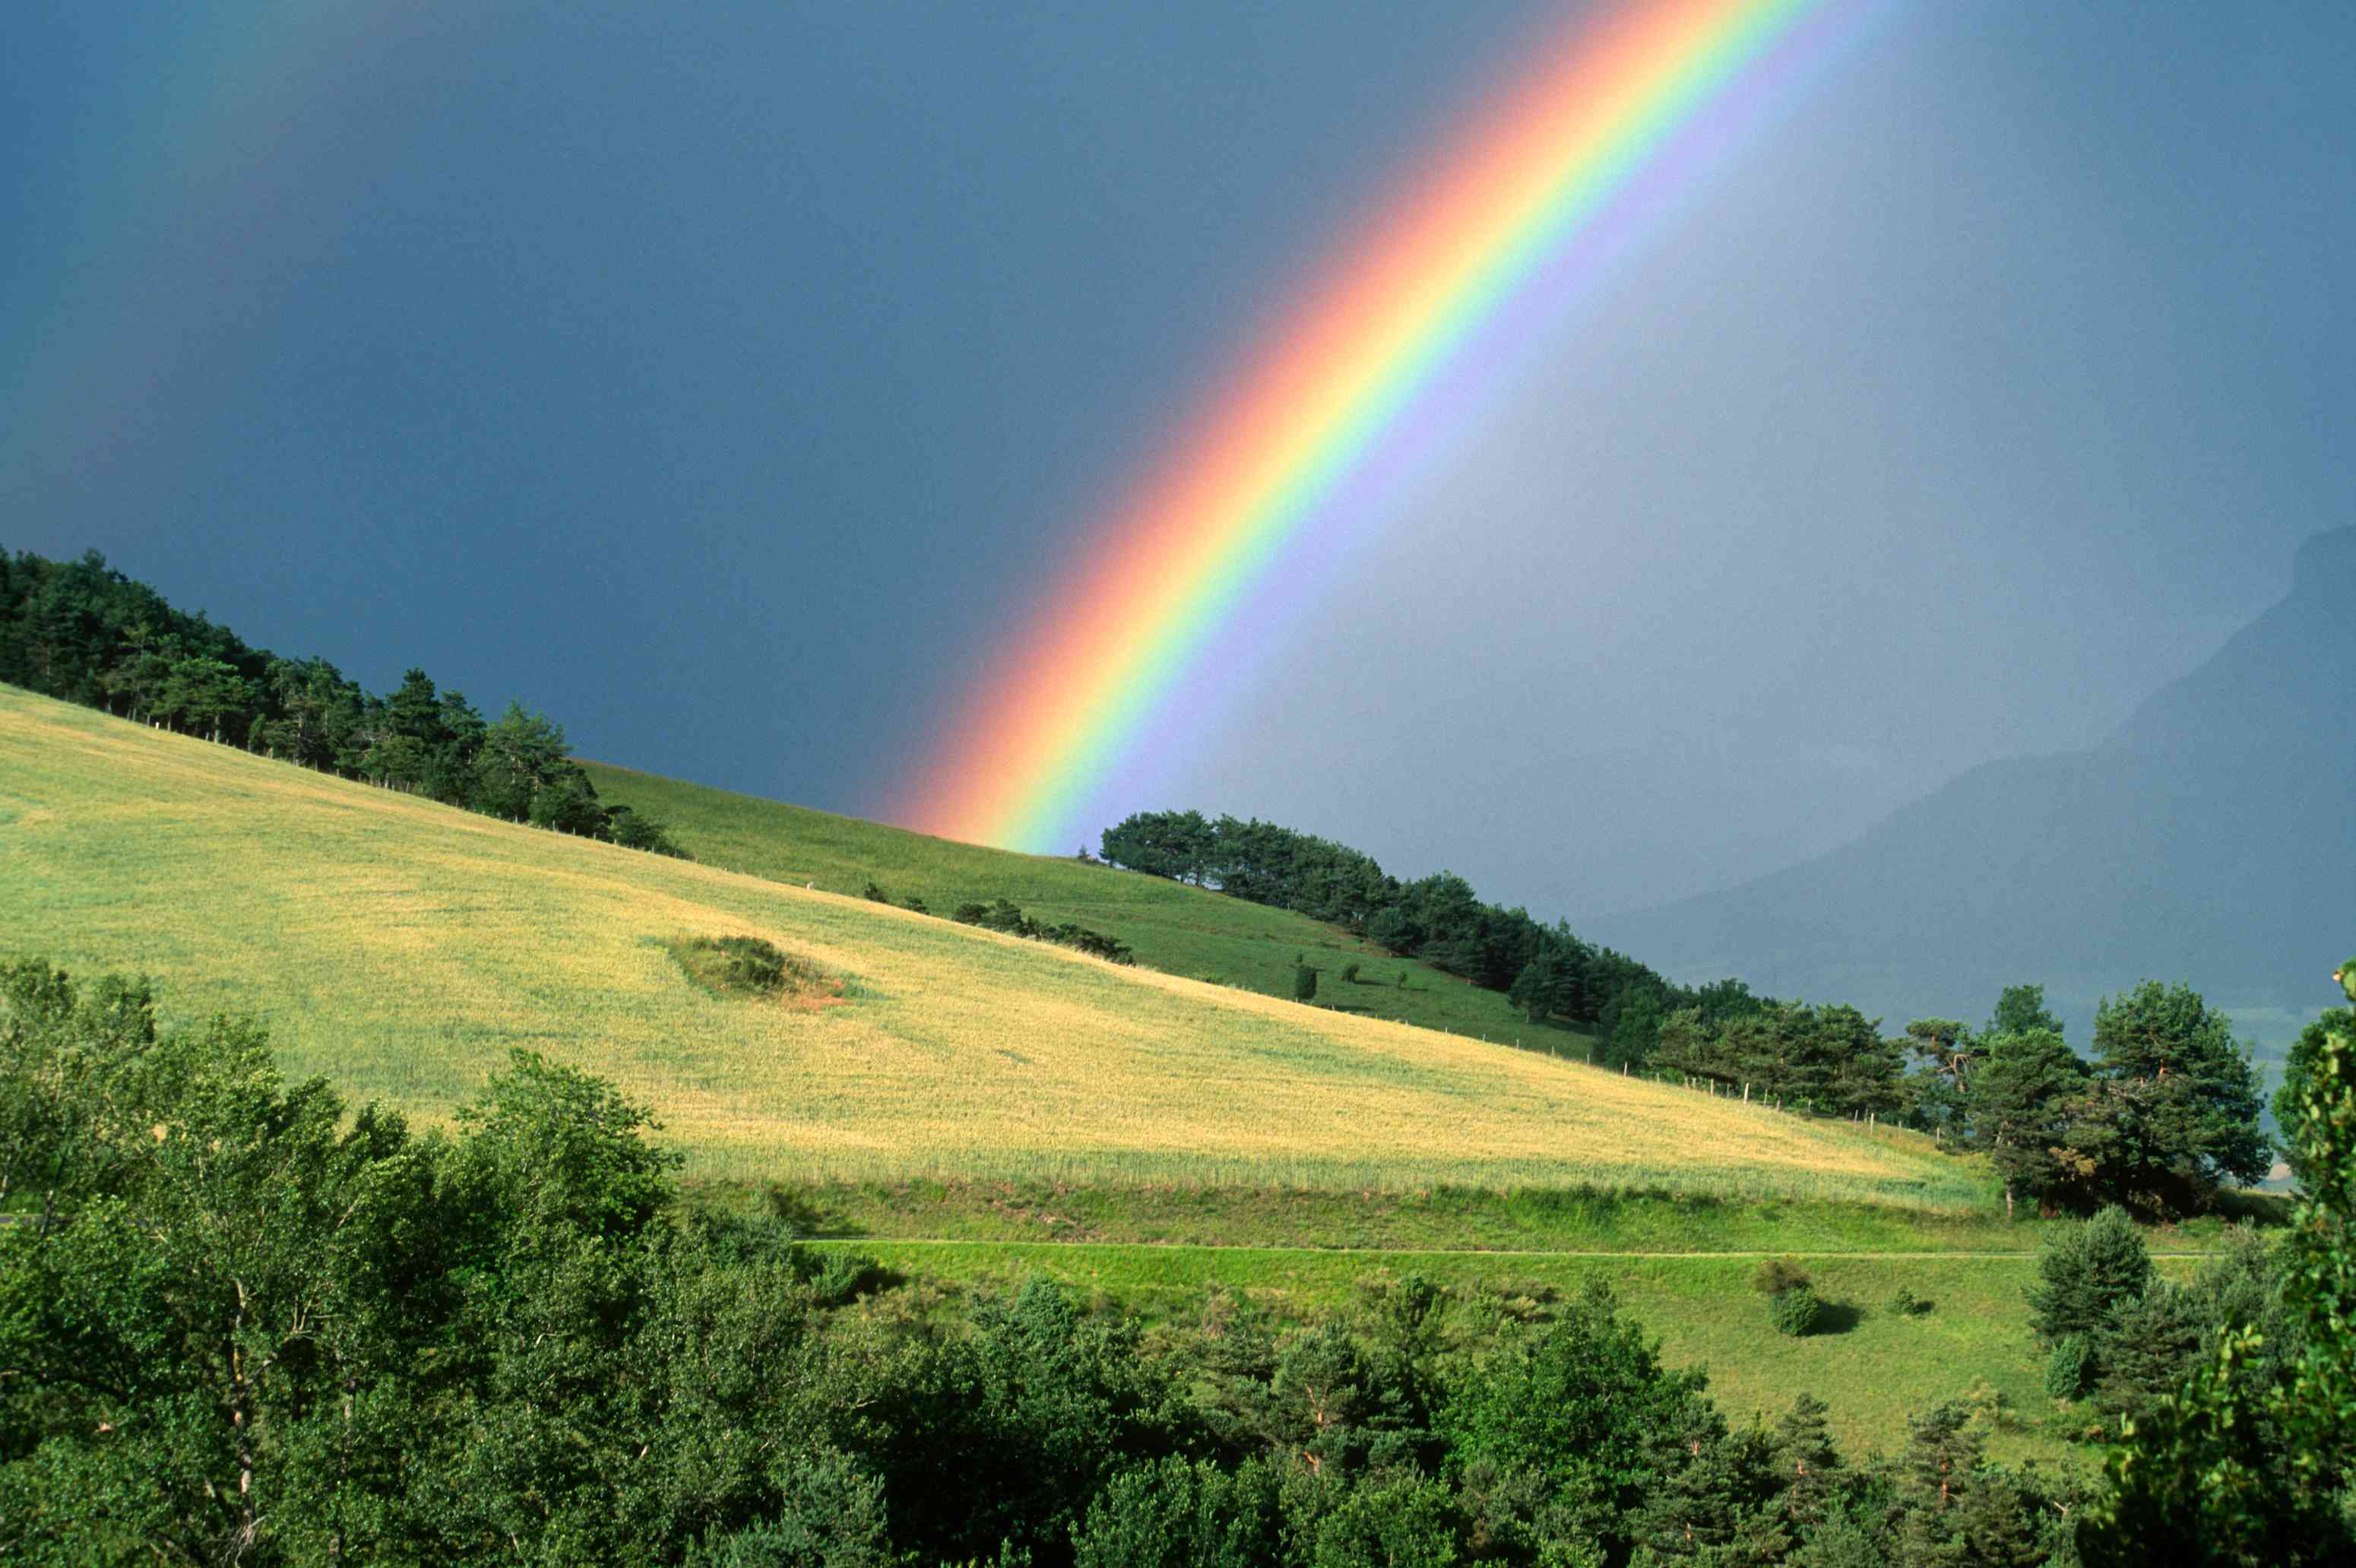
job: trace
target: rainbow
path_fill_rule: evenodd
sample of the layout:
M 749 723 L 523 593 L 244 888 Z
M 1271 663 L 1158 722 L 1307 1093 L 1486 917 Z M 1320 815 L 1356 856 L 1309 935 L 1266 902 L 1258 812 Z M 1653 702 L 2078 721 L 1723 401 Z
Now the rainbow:
M 51 237 L 52 264 L 40 284 L 21 292 L 22 318 L 0 320 L 0 342 L 24 341 L 30 351 L 0 359 L 0 473 L 17 466 L 98 469 L 146 438 L 149 409 L 169 403 L 166 388 L 204 368 L 223 344 L 251 338 L 250 304 L 204 287 L 157 287 L 158 269 L 187 257 L 267 255 L 274 272 L 300 272 L 316 243 L 291 216 L 349 198 L 348 177 L 337 160 L 322 157 L 302 118 L 307 106 L 333 101 L 346 80 L 363 76 L 384 93 L 427 72 L 444 18 L 396 0 L 226 0 L 214 5 L 156 7 L 140 19 L 145 57 L 155 75 L 104 136 L 90 137 L 77 183 L 89 199 L 72 231 Z
M 1627 243 L 1628 213 L 1660 210 L 1778 88 L 1824 59 L 1870 5 L 1865 0 L 1633 0 L 1573 27 L 1524 75 L 1493 98 L 1312 282 L 1302 306 L 1240 362 L 1101 528 L 1102 546 L 1045 596 L 1034 618 L 986 668 L 894 817 L 942 836 L 1033 850 L 1065 849 L 1113 774 L 1153 731 L 1184 722 L 1173 701 L 1246 606 L 1269 589 L 1270 568 L 1312 525 L 1344 533 L 1367 526 L 1366 477 L 1396 470 L 1510 360 L 1531 324 L 1557 318 L 1598 277 L 1605 252 Z

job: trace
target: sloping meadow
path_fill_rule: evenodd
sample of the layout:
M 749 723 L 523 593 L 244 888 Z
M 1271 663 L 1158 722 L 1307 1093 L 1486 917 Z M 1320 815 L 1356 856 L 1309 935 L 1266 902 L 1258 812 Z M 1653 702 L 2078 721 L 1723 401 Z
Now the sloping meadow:
M 1981 1197 L 1977 1176 L 1902 1133 L 1879 1136 L 1662 1087 L 1571 1061 L 1139 970 L 877 904 L 493 821 L 0 687 L 0 949 L 93 973 L 113 969 L 154 974 L 175 1016 L 224 1009 L 262 1014 L 290 1071 L 326 1074 L 357 1101 L 377 1097 L 427 1122 L 444 1118 L 518 1047 L 601 1074 L 655 1109 L 695 1176 L 723 1179 L 1039 1178 L 1096 1184 L 1226 1183 L 1398 1190 L 1446 1182 L 1501 1187 L 1578 1186 L 1879 1200 L 1946 1209 Z M 841 983 L 842 1003 L 815 1009 L 717 993 L 690 981 L 669 949 L 684 938 L 756 937 Z

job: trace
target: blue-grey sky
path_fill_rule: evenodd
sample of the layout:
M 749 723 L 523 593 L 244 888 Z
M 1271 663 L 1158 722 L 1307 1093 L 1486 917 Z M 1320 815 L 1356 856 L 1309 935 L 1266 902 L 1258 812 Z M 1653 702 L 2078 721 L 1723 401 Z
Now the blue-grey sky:
M 1328 245 L 1561 11 L 1534 3 L 1052 5 L 197 4 L 174 10 L 82 0 L 11 8 L 0 41 L 0 543 L 55 554 L 89 549 L 281 652 L 320 652 L 378 688 L 416 661 L 489 706 L 519 693 L 563 720 L 584 754 L 852 813 L 874 814 L 929 754 L 946 703 L 1101 525 L 1105 499 L 1162 444 L 1206 378 L 1278 317 Z M 1717 886 L 1826 846 L 1973 762 L 2087 745 L 2282 592 L 2297 541 L 2356 517 L 2356 9 L 2330 4 L 1896 2 L 1873 34 L 1762 132 L 1572 320 L 1361 548 L 1293 565 L 1315 588 L 1205 725 L 1108 805 L 1256 812 L 1355 843 L 1406 874 L 1452 865 L 1492 895 L 1573 916 Z

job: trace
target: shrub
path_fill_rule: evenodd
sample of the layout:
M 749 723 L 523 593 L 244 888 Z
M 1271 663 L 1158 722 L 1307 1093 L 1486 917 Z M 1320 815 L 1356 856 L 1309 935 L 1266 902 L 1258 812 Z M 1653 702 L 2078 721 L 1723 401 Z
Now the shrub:
M 1400 971 L 1395 978 L 1395 985 L 1401 990 L 1408 989 L 1408 976 L 1406 971 Z
M 1344 965 L 1341 973 L 1342 980 L 1347 983 L 1357 983 L 1360 978 L 1361 967 L 1355 961 Z
M 1762 1261 L 1752 1277 L 1753 1289 L 1764 1294 L 1778 1295 L 1794 1288 L 1804 1289 L 1812 1285 L 1811 1276 L 1793 1260 L 1789 1258 L 1769 1258 Z
M 986 906 L 974 901 L 958 905 L 951 916 L 953 920 L 1032 940 L 1045 940 L 1081 950 L 1121 965 L 1134 965 L 1134 950 L 1114 938 L 1069 922 L 1044 927 L 1011 901 L 1001 897 Z M 912 899 L 908 907 L 921 913 L 928 912 L 919 900 Z
M 862 897 L 867 900 L 884 903 L 891 902 L 887 893 L 877 884 L 870 878 L 862 889 Z
M 1293 987 L 1294 1000 L 1301 1002 L 1312 1001 L 1318 993 L 1318 970 L 1304 963 L 1297 963 Z
M 785 983 L 786 958 L 783 952 L 765 939 L 744 937 L 701 939 L 693 945 L 719 956 L 716 977 L 721 983 L 734 990 L 776 991 Z
M 1929 1299 L 1919 1297 L 1908 1287 L 1901 1286 L 1891 1300 L 1891 1312 L 1899 1317 L 1910 1317 L 1926 1315 L 1933 1310 L 1933 1303 Z
M 1971 1412 L 1969 1423 L 1982 1433 L 2008 1431 L 2015 1425 L 2014 1413 L 2005 1394 L 1983 1376 L 1974 1379 L 1960 1401 Z
M 1771 1319 L 1777 1331 L 1791 1337 L 1805 1337 L 1815 1330 L 1823 1316 L 1824 1304 L 1809 1285 L 1801 1283 L 1772 1294 L 1770 1304 Z
M 905 902 L 904 907 L 911 912 L 928 915 L 930 910 L 922 897 L 911 896 Z
M 1039 928 L 1020 908 L 1008 899 L 1001 897 L 994 900 L 982 916 L 980 923 L 989 929 L 1008 934 L 1029 938 L 1040 935 Z
M 1118 940 L 1069 922 L 1051 928 L 1034 928 L 1027 934 L 1105 959 L 1116 964 L 1130 965 L 1134 963 L 1133 950 Z
M 844 1251 L 808 1250 L 798 1255 L 809 1258 L 807 1281 L 818 1301 L 828 1306 L 842 1306 L 859 1298 L 892 1287 L 899 1277 L 873 1258 Z
M 2055 1344 L 2049 1357 L 2045 1375 L 2046 1392 L 2054 1400 L 2075 1401 L 2083 1397 L 2093 1380 L 2095 1369 L 2095 1359 L 2091 1341 L 2083 1334 L 2072 1333 L 2065 1336 Z
M 687 851 L 669 839 L 665 827 L 654 819 L 637 812 L 627 806 L 607 807 L 606 838 L 619 845 L 680 859 L 693 859 Z
M 690 977 L 713 992 L 757 996 L 819 993 L 839 994 L 842 987 L 809 961 L 784 951 L 764 939 L 744 936 L 692 938 L 670 944 L 673 955 Z

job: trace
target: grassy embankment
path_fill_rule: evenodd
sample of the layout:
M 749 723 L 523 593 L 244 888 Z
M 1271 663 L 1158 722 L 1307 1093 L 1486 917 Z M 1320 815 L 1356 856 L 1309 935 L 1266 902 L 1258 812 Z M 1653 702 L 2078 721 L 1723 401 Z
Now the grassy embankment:
M 518 827 L 7 691 L 0 697 L 0 905 L 11 913 L 4 945 L 83 969 L 132 968 L 156 974 L 174 1011 L 261 1010 L 292 1070 L 326 1073 L 355 1099 L 381 1098 L 426 1121 L 439 1120 L 519 1045 L 596 1071 L 658 1110 L 697 1176 L 752 1180 L 947 1178 L 1370 1190 L 1595 1186 L 1954 1208 L 1980 1197 L 1980 1179 L 1922 1145 L 1700 1096 L 1540 1055 L 1139 970 L 849 897 Z M 684 935 L 763 936 L 846 983 L 841 1004 L 811 1009 L 715 996 L 688 981 L 664 945 Z M 1080 866 L 1060 871 L 1189 899 L 1220 918 L 1258 913 L 1230 900 Z M 992 875 L 972 892 L 1037 897 Z M 1135 940 L 1100 909 L 1073 914 Z
M 2051 1226 L 2029 1216 L 2008 1223 L 1997 1202 L 1948 1209 L 1824 1198 L 1795 1200 L 1682 1192 L 1526 1187 L 1503 1190 L 1455 1186 L 1392 1190 L 1199 1185 L 1091 1187 L 1042 1182 L 917 1180 L 792 1186 L 765 1194 L 739 1183 L 699 1190 L 700 1200 L 751 1211 L 777 1203 L 804 1235 L 847 1240 L 1438 1251 L 1762 1254 L 1768 1252 L 2028 1255 L 2037 1251 Z M 2155 1251 L 2197 1253 L 2221 1249 L 2229 1219 L 2208 1217 L 2149 1231 Z M 2252 1196 L 2247 1211 L 2279 1219 L 2282 1199 Z
M 1988 1436 L 1992 1458 L 2092 1465 L 2093 1452 L 2067 1442 L 2084 1416 L 2059 1411 L 2043 1392 L 2043 1359 L 2029 1338 L 2021 1288 L 2036 1276 L 2033 1257 L 1798 1254 L 1831 1309 L 1826 1331 L 1794 1340 L 1772 1330 L 1764 1300 L 1750 1285 L 1758 1255 L 1682 1256 L 1329 1251 L 1105 1245 L 858 1241 L 819 1243 L 853 1250 L 905 1273 L 948 1283 L 952 1292 L 1004 1289 L 1036 1272 L 1062 1281 L 1078 1294 L 1162 1321 L 1199 1313 L 1205 1292 L 1215 1285 L 1239 1290 L 1280 1319 L 1304 1321 L 1345 1305 L 1366 1275 L 1419 1273 L 1464 1298 L 1479 1291 L 1527 1298 L 1574 1295 L 1590 1279 L 1607 1283 L 1630 1316 L 1660 1341 L 1668 1364 L 1707 1368 L 1714 1398 L 1737 1423 L 1757 1412 L 1771 1419 L 1803 1391 L 1826 1401 L 1837 1438 L 1852 1455 L 1901 1445 L 1908 1416 L 1984 1390 L 2002 1400 Z M 1922 1316 L 1900 1316 L 1890 1305 L 1901 1286 L 1933 1304 Z M 2158 1264 L 2169 1277 L 2189 1278 L 2199 1260 L 2168 1255 Z

